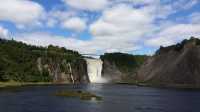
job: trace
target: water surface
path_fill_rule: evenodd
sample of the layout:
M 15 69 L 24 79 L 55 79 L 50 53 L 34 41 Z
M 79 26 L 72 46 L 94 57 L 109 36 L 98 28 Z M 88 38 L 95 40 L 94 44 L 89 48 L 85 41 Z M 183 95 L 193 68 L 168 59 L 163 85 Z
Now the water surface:
M 109 85 L 93 84 L 88 85 L 80 85 L 72 86 L 74 85 L 44 86 L 29 86 L 17 88 L 7 89 L 0 89 L 0 112 L 200 112 L 200 91 L 194 90 L 186 90 L 168 89 L 164 89 L 145 87 L 140 87 L 129 85 Z M 92 92 L 98 95 L 103 97 L 103 101 L 97 102 L 99 101 L 82 101 L 77 98 L 67 98 L 56 96 L 55 97 L 54 93 L 63 90 L 84 90 Z

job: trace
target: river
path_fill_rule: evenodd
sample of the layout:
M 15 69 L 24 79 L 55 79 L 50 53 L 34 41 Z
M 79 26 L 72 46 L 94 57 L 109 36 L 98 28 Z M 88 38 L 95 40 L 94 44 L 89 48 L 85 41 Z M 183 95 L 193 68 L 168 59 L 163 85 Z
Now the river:
M 131 85 L 109 84 L 91 84 L 87 85 L 60 85 L 38 86 L 27 86 L 16 88 L 0 89 L 0 112 L 200 112 L 200 91 L 194 90 L 167 89 L 163 89 L 147 87 L 139 87 Z M 62 90 L 83 90 L 92 92 L 98 95 L 103 97 L 103 101 L 83 101 L 76 98 L 66 98 L 53 95 L 56 91 L 60 91 Z

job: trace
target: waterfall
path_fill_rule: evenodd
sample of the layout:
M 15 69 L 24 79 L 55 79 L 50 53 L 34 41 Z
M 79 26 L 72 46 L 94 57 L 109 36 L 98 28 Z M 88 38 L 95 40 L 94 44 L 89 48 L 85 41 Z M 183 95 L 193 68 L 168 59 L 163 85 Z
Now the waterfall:
M 70 74 L 71 79 L 74 85 L 75 82 L 72 71 L 71 64 L 70 63 L 66 64 L 68 65 Z
M 103 63 L 101 59 L 91 59 L 87 58 L 85 59 L 87 63 L 87 68 L 89 79 L 91 83 L 105 83 L 108 81 L 106 79 L 101 76 L 102 68 Z

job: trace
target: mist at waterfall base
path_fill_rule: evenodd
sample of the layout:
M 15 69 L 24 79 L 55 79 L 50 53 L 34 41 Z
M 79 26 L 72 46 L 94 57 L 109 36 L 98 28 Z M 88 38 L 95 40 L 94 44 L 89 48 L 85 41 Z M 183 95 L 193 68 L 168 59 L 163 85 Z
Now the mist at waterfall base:
M 89 79 L 91 83 L 107 83 L 108 81 L 106 78 L 102 77 L 102 71 L 103 61 L 100 59 L 93 59 L 87 58 L 85 59 L 87 63 L 87 70 Z

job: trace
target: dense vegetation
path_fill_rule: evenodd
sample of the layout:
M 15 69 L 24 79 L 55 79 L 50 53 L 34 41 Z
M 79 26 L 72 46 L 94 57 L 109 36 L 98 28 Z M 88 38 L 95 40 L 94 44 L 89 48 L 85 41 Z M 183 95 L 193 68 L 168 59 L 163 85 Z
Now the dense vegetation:
M 0 81 L 9 81 L 28 82 L 47 82 L 52 81 L 52 76 L 49 75 L 49 73 L 47 69 L 42 71 L 42 72 L 38 70 L 37 61 L 39 57 L 43 58 L 43 62 L 41 63 L 46 63 L 51 60 L 58 60 L 64 59 L 70 62 L 71 61 L 78 57 L 78 58 L 82 56 L 77 52 L 70 50 L 68 50 L 62 47 L 62 48 L 55 46 L 50 45 L 47 47 L 40 47 L 28 45 L 21 42 L 17 42 L 13 40 L 6 40 L 0 39 Z
M 144 61 L 147 57 L 146 55 L 134 55 L 122 53 L 106 53 L 100 57 L 102 60 L 106 60 L 112 63 L 113 64 L 115 64 L 121 71 L 126 72 L 132 72 L 141 65 L 142 65 Z

